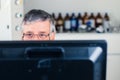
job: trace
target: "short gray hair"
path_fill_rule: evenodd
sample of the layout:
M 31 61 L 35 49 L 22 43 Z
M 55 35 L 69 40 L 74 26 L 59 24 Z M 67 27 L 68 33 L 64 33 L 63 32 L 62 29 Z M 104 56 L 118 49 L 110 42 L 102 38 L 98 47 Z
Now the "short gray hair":
M 49 20 L 51 24 L 50 29 L 51 32 L 55 32 L 56 30 L 55 31 L 54 19 L 50 14 L 43 10 L 31 9 L 33 10 L 31 10 L 27 13 L 25 15 L 23 19 L 22 24 L 23 25 L 33 22 L 38 21 L 42 21 Z

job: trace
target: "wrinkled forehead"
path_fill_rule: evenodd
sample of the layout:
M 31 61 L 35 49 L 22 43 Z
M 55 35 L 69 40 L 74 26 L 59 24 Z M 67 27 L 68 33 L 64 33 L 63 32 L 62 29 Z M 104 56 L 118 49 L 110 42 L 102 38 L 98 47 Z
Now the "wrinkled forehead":
M 30 32 L 37 33 L 42 32 L 49 33 L 51 24 L 49 20 L 45 20 L 47 21 L 37 21 L 31 22 L 28 24 L 24 24 L 22 25 L 23 29 L 23 31 L 24 33 L 29 31 Z

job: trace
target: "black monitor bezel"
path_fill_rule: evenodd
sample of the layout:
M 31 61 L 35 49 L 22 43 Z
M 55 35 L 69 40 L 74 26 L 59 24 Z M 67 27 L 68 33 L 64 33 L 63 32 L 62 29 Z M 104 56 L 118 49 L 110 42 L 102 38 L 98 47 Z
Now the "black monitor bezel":
M 103 73 L 104 71 L 103 76 L 105 80 L 106 80 L 106 69 L 107 65 L 106 67 L 107 61 L 107 42 L 104 40 L 56 40 L 54 41 L 0 41 L 0 48 L 19 48 L 24 47 L 22 48 L 31 47 L 58 47 L 56 46 L 65 47 L 75 47 L 73 46 L 78 47 L 76 46 L 80 47 L 78 46 L 85 47 L 101 47 L 104 53 L 103 56 L 104 54 L 104 58 L 103 58 L 105 62 L 103 64 L 104 66 Z

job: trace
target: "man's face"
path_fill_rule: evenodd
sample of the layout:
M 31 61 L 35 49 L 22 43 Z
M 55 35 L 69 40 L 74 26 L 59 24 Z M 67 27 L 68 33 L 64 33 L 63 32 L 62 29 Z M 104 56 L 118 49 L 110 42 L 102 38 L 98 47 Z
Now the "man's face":
M 51 24 L 49 20 L 45 20 L 47 21 L 43 21 L 31 22 L 33 23 L 23 25 L 23 35 L 22 40 L 54 40 L 55 35 L 56 34 L 52 32 L 51 34 L 50 32 L 50 28 Z

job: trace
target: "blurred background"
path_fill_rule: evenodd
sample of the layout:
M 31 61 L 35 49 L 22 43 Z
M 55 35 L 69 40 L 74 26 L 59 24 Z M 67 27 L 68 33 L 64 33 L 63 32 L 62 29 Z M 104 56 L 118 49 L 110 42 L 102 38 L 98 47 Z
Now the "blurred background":
M 103 39 L 107 41 L 108 45 L 108 53 L 107 72 L 107 80 L 120 80 L 120 75 L 119 77 L 120 72 L 119 68 L 120 66 L 120 62 L 119 64 L 120 58 L 120 47 L 119 49 L 120 43 L 120 10 L 119 3 L 120 5 L 120 0 L 0 0 L 0 40 L 21 40 L 21 26 L 22 20 L 24 16 L 29 10 L 34 9 L 40 9 L 44 10 L 48 12 L 54 17 L 55 21 L 55 26 L 57 31 L 56 36 L 56 40 L 88 40 Z

